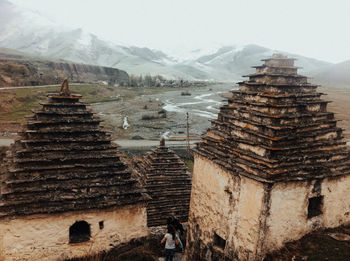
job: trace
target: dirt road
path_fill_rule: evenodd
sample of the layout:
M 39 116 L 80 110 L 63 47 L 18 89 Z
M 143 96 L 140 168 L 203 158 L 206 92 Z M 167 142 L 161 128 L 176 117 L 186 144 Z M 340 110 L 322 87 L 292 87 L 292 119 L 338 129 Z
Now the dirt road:
M 159 146 L 159 141 L 157 140 L 114 140 L 113 142 L 117 144 L 122 148 L 136 148 L 151 147 L 155 147 Z M 184 140 L 174 141 L 176 140 L 172 140 L 170 141 L 166 141 L 166 145 L 169 147 L 186 147 L 186 141 Z M 14 139 L 6 138 L 0 138 L 0 146 L 10 146 L 14 141 Z M 192 146 L 200 140 L 192 140 L 190 141 L 191 147 L 194 147 Z
M 58 86 L 62 86 L 59 84 L 55 85 L 48 85 L 32 86 L 19 86 L 15 87 L 17 86 L 7 87 L 0 87 L 0 91 L 3 90 L 21 89 L 29 89 L 42 88 Z M 74 86 L 78 85 L 82 85 L 84 84 L 76 83 L 70 83 L 70 85 Z

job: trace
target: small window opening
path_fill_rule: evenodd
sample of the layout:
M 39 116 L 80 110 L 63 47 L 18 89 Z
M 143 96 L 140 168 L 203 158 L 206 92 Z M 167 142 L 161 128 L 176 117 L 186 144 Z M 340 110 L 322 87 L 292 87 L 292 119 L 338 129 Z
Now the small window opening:
M 222 249 L 225 249 L 226 242 L 227 241 L 215 233 L 214 234 L 214 245 L 217 246 Z
M 91 236 L 90 225 L 85 221 L 76 221 L 69 229 L 69 243 L 77 243 L 89 241 Z
M 99 224 L 99 228 L 102 229 L 104 228 L 104 221 L 100 221 Z
M 317 196 L 319 197 L 315 197 L 309 198 L 308 203 L 308 219 L 312 218 L 313 217 L 318 216 L 322 214 L 323 196 Z

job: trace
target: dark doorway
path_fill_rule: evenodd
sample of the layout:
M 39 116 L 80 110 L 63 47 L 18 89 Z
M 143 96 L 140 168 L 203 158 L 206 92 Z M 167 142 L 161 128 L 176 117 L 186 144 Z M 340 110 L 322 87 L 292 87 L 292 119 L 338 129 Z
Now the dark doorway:
M 214 245 L 217 246 L 222 249 L 225 249 L 226 242 L 227 241 L 215 233 L 214 234 Z
M 77 243 L 89 241 L 91 236 L 90 225 L 85 221 L 76 221 L 69 229 L 69 243 Z
M 323 200 L 323 196 L 317 196 L 319 197 L 315 197 L 309 198 L 308 207 L 308 219 L 312 218 L 313 217 L 321 215 L 323 212 L 322 213 Z

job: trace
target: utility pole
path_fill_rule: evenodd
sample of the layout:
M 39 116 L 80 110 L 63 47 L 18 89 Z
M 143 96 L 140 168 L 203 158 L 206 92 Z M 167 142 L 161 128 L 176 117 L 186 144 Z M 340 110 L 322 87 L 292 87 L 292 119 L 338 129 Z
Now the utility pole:
M 188 159 L 192 158 L 191 157 L 191 150 L 190 146 L 189 133 L 189 115 L 187 111 L 186 115 L 187 119 L 187 125 L 186 123 L 187 131 L 187 149 Z

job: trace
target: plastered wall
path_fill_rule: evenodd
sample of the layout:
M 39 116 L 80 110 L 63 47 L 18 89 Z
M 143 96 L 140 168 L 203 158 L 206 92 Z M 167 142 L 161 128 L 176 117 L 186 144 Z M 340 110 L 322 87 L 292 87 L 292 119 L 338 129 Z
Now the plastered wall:
M 269 210 L 269 215 L 267 219 L 267 228 L 265 240 L 265 251 L 270 251 L 281 248 L 285 243 L 299 239 L 304 235 L 318 228 L 324 228 L 337 227 L 341 225 L 350 224 L 350 199 L 349 195 L 350 189 L 350 176 L 328 178 L 321 180 L 303 181 L 283 183 L 278 183 L 274 185 L 271 191 L 271 200 Z M 323 202 L 321 209 L 323 213 L 312 218 L 308 218 L 308 202 L 311 197 L 323 196 Z
M 195 154 L 194 174 L 193 174 L 189 224 L 190 229 L 188 234 L 189 246 L 186 252 L 186 260 L 193 260 L 196 258 L 200 258 L 204 260 L 212 260 L 212 251 L 222 252 L 223 256 L 232 258 L 236 256 L 243 260 L 253 260 L 258 246 L 258 241 L 260 237 L 261 213 L 263 212 L 264 190 L 264 185 L 253 180 L 243 177 L 234 176 L 207 159 Z M 225 249 L 215 246 L 214 237 L 214 232 L 226 241 Z
M 4 261 L 11 260 L 62 260 L 69 258 L 94 254 L 103 250 L 107 250 L 114 246 L 128 241 L 134 238 L 139 238 L 148 235 L 146 209 L 144 205 L 136 205 L 134 206 L 127 206 L 109 210 L 100 210 L 85 212 L 70 212 L 61 214 L 28 216 L 14 219 L 6 219 L 0 220 L 0 260 Z M 83 220 L 87 222 L 91 225 L 91 237 L 90 241 L 81 243 L 69 244 L 69 227 L 77 221 Z M 99 221 L 103 221 L 104 225 L 103 229 L 99 229 Z
M 320 228 L 327 228 L 350 224 L 350 176 L 335 177 L 322 179 L 315 179 L 299 181 L 279 182 L 269 184 L 260 182 L 238 175 L 231 174 L 205 157 L 195 154 L 195 159 L 190 208 L 188 242 L 188 247 L 186 251 L 186 260 L 222 260 L 226 258 L 234 260 L 262 260 L 265 254 L 283 247 L 285 243 L 300 239 L 304 235 Z M 309 198 L 322 197 L 323 201 L 320 206 L 321 214 L 312 217 L 308 216 Z M 214 239 L 214 232 L 227 242 L 224 248 L 217 246 Z

